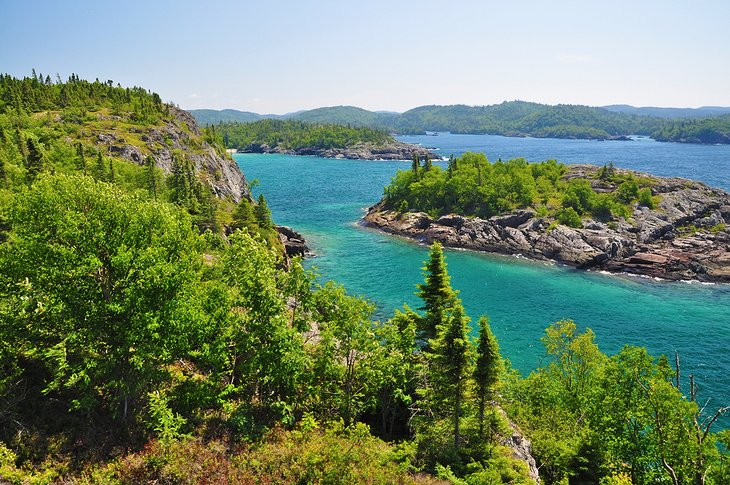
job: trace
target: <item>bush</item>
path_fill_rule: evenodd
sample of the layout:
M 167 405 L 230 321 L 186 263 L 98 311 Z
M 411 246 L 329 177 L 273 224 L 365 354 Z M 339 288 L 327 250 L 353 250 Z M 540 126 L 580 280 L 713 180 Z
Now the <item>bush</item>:
M 650 209 L 655 209 L 655 202 L 650 188 L 646 187 L 639 190 L 637 196 L 640 205 L 647 207 Z
M 557 217 L 558 222 L 566 226 L 574 228 L 582 228 L 583 226 L 582 221 L 580 216 L 573 207 L 567 207 L 562 209 L 558 212 Z

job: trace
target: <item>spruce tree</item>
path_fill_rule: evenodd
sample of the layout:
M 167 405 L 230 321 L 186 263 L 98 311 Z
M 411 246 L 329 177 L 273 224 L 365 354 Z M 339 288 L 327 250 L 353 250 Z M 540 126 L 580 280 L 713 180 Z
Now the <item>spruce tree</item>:
M 454 448 L 458 449 L 460 445 L 460 423 L 465 396 L 469 380 L 471 356 L 473 351 L 471 342 L 468 335 L 468 319 L 465 315 L 461 302 L 457 299 L 444 325 L 440 325 L 438 329 L 438 338 L 431 341 L 431 375 L 434 388 L 433 393 L 435 400 L 433 404 L 446 410 L 450 415 L 453 425 Z
M 414 153 L 412 159 L 412 171 L 416 174 L 418 174 L 420 166 L 420 158 L 418 154 Z
M 502 361 L 499 352 L 499 347 L 498 342 L 491 330 L 486 316 L 482 316 L 479 320 L 479 334 L 476 364 L 473 375 L 476 386 L 476 390 L 478 405 L 479 439 L 484 439 L 484 420 L 486 404 L 492 396 L 493 390 L 495 385 L 498 381 L 500 373 L 502 369 Z
M 45 164 L 45 157 L 40 144 L 35 137 L 32 136 L 26 139 L 27 157 L 25 162 L 28 181 L 32 183 L 44 168 Z
M 113 162 L 113 158 L 109 158 L 109 172 L 108 181 L 112 183 L 116 182 L 115 181 L 115 171 Z
M 429 155 L 428 154 L 425 156 L 424 163 L 424 172 L 428 172 L 432 167 L 432 161 Z
M 102 153 L 100 150 L 97 154 L 96 164 L 95 171 L 95 176 L 99 181 L 104 181 L 106 177 L 106 169 Z
M 81 143 L 77 143 L 76 146 L 77 153 L 79 160 L 79 169 L 82 171 L 83 175 L 87 175 L 87 163 L 85 157 L 83 145 Z
M 233 213 L 233 222 L 231 225 L 232 229 L 248 229 L 255 230 L 258 226 L 257 220 L 254 211 L 253 205 L 247 198 L 243 197 L 236 207 Z
M 429 340 L 436 338 L 437 327 L 445 322 L 446 310 L 453 305 L 456 294 L 450 285 L 450 281 L 441 244 L 435 241 L 431 247 L 428 260 L 423 268 L 424 272 L 425 282 L 417 285 L 418 291 L 417 295 L 423 300 L 424 304 L 420 309 L 426 312 L 425 316 L 419 320 L 418 338 L 428 346 Z
M 261 229 L 267 230 L 272 228 L 271 213 L 266 200 L 262 193 L 258 198 L 258 202 L 254 209 L 254 215 L 257 223 Z
M 156 201 L 160 195 L 161 189 L 161 181 L 159 172 L 157 166 L 156 159 L 149 154 L 145 159 L 144 163 L 145 169 L 145 185 L 146 185 L 150 195 Z

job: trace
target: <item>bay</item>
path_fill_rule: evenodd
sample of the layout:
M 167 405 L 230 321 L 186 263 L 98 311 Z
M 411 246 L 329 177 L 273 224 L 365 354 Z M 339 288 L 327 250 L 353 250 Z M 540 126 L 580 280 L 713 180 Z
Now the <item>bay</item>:
M 573 319 L 581 329 L 592 328 L 602 351 L 613 354 L 626 344 L 645 346 L 655 355 L 679 352 L 684 376 L 695 373 L 702 399 L 712 398 L 710 408 L 730 403 L 730 286 L 664 281 L 579 271 L 559 265 L 467 251 L 447 250 L 447 260 L 452 281 L 474 322 L 480 314 L 487 314 L 504 354 L 523 375 L 541 364 L 544 353 L 540 338 L 549 324 L 561 319 Z M 377 304 L 376 318 L 385 319 L 404 304 L 419 307 L 414 286 L 423 279 L 421 267 L 429 249 L 414 242 L 361 227 L 358 223 L 366 208 L 381 199 L 383 188 L 398 169 L 407 169 L 411 162 L 343 160 L 277 155 L 234 155 L 249 180 L 260 182 L 254 191 L 264 193 L 277 223 L 291 226 L 304 235 L 316 256 L 306 262 L 326 280 L 335 279 L 351 292 Z M 524 157 L 531 161 L 553 158 L 565 163 L 606 163 L 665 176 L 680 176 L 703 181 L 730 190 L 730 146 L 683 145 L 642 139 L 631 142 L 606 142 L 441 134 L 437 136 L 406 136 L 400 140 L 439 148 L 438 153 L 459 155 L 467 150 L 485 152 L 490 160 Z M 720 422 L 721 427 L 730 428 L 730 416 Z

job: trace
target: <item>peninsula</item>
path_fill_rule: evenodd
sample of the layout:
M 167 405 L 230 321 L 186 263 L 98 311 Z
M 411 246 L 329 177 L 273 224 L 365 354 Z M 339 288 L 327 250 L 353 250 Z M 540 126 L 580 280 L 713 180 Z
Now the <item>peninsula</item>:
M 467 154 L 460 159 L 453 160 L 447 172 L 434 167 L 427 172 L 420 166 L 420 173 L 400 172 L 386 191 L 384 199 L 369 209 L 363 220 L 364 225 L 428 243 L 439 240 L 445 246 L 512 255 L 517 254 L 539 260 L 552 260 L 572 266 L 675 280 L 696 280 L 708 282 L 730 282 L 730 193 L 697 182 L 678 178 L 662 178 L 615 168 L 584 165 L 564 166 L 553 161 L 540 164 L 528 164 L 522 160 L 489 164 L 483 156 Z M 427 186 L 436 194 L 441 180 L 444 184 L 442 207 L 437 208 L 418 191 Z M 467 198 L 475 193 L 474 201 Z
M 425 148 L 420 146 L 397 141 L 388 132 L 376 129 L 333 124 L 326 124 L 287 120 L 273 120 L 267 119 L 250 123 L 221 123 L 210 127 L 218 136 L 228 149 L 234 149 L 239 153 L 272 153 L 315 156 L 328 158 L 379 160 L 409 160 L 415 155 L 422 157 L 428 156 L 438 158 Z

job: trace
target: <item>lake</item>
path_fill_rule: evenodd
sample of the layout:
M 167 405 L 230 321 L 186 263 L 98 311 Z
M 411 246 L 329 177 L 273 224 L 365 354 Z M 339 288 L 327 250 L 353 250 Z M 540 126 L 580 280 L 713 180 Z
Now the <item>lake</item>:
M 683 376 L 695 373 L 701 398 L 712 398 L 710 408 L 730 403 L 730 286 L 653 280 L 580 271 L 559 265 L 467 251 L 447 250 L 447 261 L 453 287 L 458 290 L 473 323 L 482 314 L 487 314 L 504 354 L 523 375 L 539 365 L 544 354 L 540 338 L 548 324 L 561 319 L 572 319 L 583 329 L 590 326 L 602 351 L 613 354 L 626 344 L 646 346 L 653 355 L 680 353 Z M 326 280 L 333 279 L 344 285 L 350 293 L 367 298 L 377 304 L 376 318 L 385 319 L 405 303 L 416 309 L 420 303 L 415 294 L 415 285 L 423 280 L 421 269 L 429 248 L 407 240 L 362 227 L 357 223 L 367 207 L 380 200 L 385 186 L 398 169 L 408 169 L 411 162 L 343 160 L 277 155 L 240 154 L 234 156 L 250 182 L 256 178 L 260 183 L 254 192 L 266 194 L 275 222 L 293 227 L 304 235 L 316 256 L 306 262 Z M 661 143 L 643 137 L 631 142 L 513 138 L 496 136 L 440 134 L 436 136 L 402 136 L 399 140 L 434 148 L 446 156 L 471 151 L 485 152 L 490 160 L 523 157 L 533 162 L 553 158 L 565 163 L 605 163 L 664 176 L 683 176 L 730 190 L 730 147 Z M 721 427 L 730 428 L 730 416 L 721 421 Z

